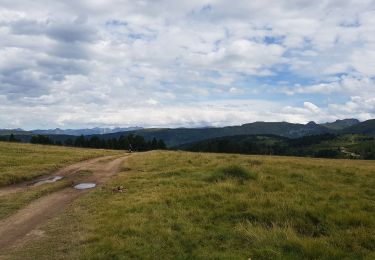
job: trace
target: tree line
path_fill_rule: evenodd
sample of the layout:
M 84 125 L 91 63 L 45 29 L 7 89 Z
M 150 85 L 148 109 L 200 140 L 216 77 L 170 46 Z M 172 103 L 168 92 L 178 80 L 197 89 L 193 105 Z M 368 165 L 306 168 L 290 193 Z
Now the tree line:
M 126 136 L 122 135 L 118 138 L 103 139 L 98 136 L 93 136 L 87 137 L 82 135 L 78 137 L 74 137 L 63 140 L 55 140 L 49 136 L 45 135 L 33 135 L 30 140 L 30 143 L 37 144 L 66 146 L 73 147 L 92 148 L 103 149 L 126 150 L 130 149 L 130 148 L 134 151 L 138 151 L 159 150 L 166 149 L 166 145 L 162 139 L 158 140 L 154 137 L 152 140 L 146 141 L 142 136 L 131 134 Z M 21 140 L 16 139 L 12 133 L 9 137 L 0 137 L 0 141 L 17 142 L 21 142 Z
M 0 141 L 11 142 L 21 142 L 21 140 L 17 139 L 16 138 L 14 135 L 15 134 L 11 134 L 8 138 L 8 136 L 0 136 Z
M 326 148 L 318 148 L 313 146 L 326 141 L 336 140 L 337 136 L 332 134 L 323 134 L 319 135 L 305 136 L 300 138 L 292 139 L 271 135 L 251 135 L 222 137 L 205 140 L 181 146 L 179 149 L 190 151 L 199 152 L 230 153 L 262 155 L 275 155 L 298 156 L 303 156 L 327 158 L 337 158 L 340 154 L 340 148 L 336 146 Z

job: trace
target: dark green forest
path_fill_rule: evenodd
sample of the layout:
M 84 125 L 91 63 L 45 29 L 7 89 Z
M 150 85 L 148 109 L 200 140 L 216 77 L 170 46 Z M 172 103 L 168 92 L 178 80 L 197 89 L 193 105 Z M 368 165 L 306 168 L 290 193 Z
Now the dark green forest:
M 153 150 L 166 149 L 166 146 L 163 140 L 158 140 L 155 138 L 147 142 L 142 136 L 130 134 L 126 136 L 122 135 L 118 138 L 103 139 L 98 136 L 94 136 L 86 137 L 82 135 L 78 137 L 73 137 L 68 138 L 63 141 L 58 140 L 54 140 L 50 137 L 46 135 L 33 135 L 30 140 L 30 143 L 34 144 L 53 145 L 75 147 L 90 148 L 103 149 L 126 150 L 130 149 L 136 151 L 146 151 Z M 0 141 L 21 142 L 22 141 L 18 139 L 12 134 L 8 137 L 4 136 L 0 136 Z
M 274 155 L 297 156 L 324 158 L 338 158 L 361 159 L 375 159 L 375 138 L 371 136 L 355 135 L 346 135 L 322 134 L 320 135 L 311 135 L 293 139 L 272 135 L 244 135 L 215 138 L 178 146 L 174 149 L 197 152 L 230 153 L 261 155 Z

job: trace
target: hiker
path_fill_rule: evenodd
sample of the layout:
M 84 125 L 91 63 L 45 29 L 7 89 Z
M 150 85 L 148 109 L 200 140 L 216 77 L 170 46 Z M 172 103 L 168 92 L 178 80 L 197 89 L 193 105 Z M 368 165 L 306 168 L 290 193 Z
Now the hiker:
M 133 145 L 129 144 L 129 148 L 128 152 L 131 153 L 132 153 L 132 146 Z

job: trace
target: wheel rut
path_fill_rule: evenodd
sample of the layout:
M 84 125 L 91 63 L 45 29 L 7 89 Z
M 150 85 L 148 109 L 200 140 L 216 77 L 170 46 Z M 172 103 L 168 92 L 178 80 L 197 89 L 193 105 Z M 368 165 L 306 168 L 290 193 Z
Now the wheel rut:
M 15 246 L 20 242 L 25 242 L 28 238 L 28 234 L 32 233 L 45 224 L 50 219 L 60 214 L 78 197 L 88 192 L 88 190 L 77 190 L 71 187 L 64 189 L 42 197 L 32 202 L 14 214 L 5 219 L 0 222 L 0 252 L 9 247 Z M 102 157 L 74 164 L 60 170 L 50 176 L 66 176 L 71 175 L 81 170 L 88 170 L 93 173 L 89 176 L 85 177 L 84 182 L 93 182 L 98 185 L 102 184 L 117 174 L 120 171 L 122 163 L 130 156 L 125 156 L 121 157 Z M 7 194 L 15 192 L 22 192 L 22 189 L 26 189 L 27 185 L 16 186 L 3 189 L 3 194 Z

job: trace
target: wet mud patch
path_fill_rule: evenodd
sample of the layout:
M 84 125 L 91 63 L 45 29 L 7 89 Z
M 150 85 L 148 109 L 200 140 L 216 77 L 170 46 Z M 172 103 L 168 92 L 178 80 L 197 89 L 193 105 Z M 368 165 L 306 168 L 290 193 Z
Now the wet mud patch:
M 64 178 L 61 176 L 51 176 L 53 177 L 46 178 L 38 181 L 32 184 L 32 186 L 39 186 L 44 184 L 53 183 L 58 181 Z

